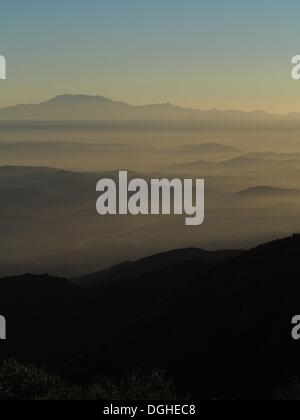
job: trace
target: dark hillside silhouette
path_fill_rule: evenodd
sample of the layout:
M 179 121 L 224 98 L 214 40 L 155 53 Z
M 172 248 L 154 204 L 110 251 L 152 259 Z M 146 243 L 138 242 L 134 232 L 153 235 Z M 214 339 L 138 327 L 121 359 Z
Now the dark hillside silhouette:
M 0 280 L 0 305 L 2 313 L 6 316 L 9 321 L 8 340 L 0 348 L 2 358 L 13 357 L 21 361 L 45 364 L 52 368 L 61 368 L 80 355 L 100 347 L 130 323 L 139 319 L 156 308 L 160 308 L 164 303 L 176 290 L 184 288 L 191 279 L 185 274 L 192 265 L 199 276 L 208 269 L 216 265 L 219 261 L 198 259 L 191 262 L 185 262 L 157 272 L 130 279 L 112 281 L 100 287 L 86 288 L 75 285 L 63 279 L 52 277 L 47 275 L 37 276 L 29 274 L 11 278 L 4 278 Z M 174 278 L 174 269 L 179 275 Z
M 100 351 L 102 360 L 123 360 L 119 365 L 167 366 L 185 390 L 189 390 L 194 397 L 208 397 L 217 396 L 239 398 L 264 397 L 279 384 L 299 375 L 298 358 L 299 345 L 291 339 L 291 320 L 294 315 L 299 313 L 299 296 L 300 292 L 299 273 L 300 235 L 266 244 L 243 254 L 212 269 L 200 278 L 195 275 L 193 282 L 183 290 L 173 296 L 160 311 L 155 311 L 129 328 L 123 331 L 123 335 L 116 338 L 104 349 Z M 86 361 L 92 372 L 101 364 L 92 365 L 92 358 Z M 117 343 L 122 343 L 122 356 L 117 349 Z M 193 269 L 189 273 L 193 278 Z
M 179 263 L 199 259 L 219 261 L 225 260 L 229 257 L 237 256 L 242 251 L 235 250 L 207 251 L 195 248 L 186 248 L 167 252 L 144 258 L 135 262 L 129 261 L 123 263 L 106 270 L 104 270 L 81 277 L 73 280 L 74 283 L 77 283 L 87 287 L 98 286 L 111 281 L 136 277 L 148 273 L 152 273 L 172 266 Z
M 299 275 L 300 235 L 269 243 L 225 260 L 198 258 L 172 265 L 163 269 L 133 277 L 113 280 L 99 287 L 83 288 L 56 277 L 28 275 L 0 280 L 0 308 L 9 320 L 9 339 L 6 344 L 1 344 L 2 358 L 14 357 L 21 361 L 45 365 L 79 382 L 91 382 L 102 376 L 116 377 L 138 367 L 146 370 L 155 367 L 167 368 L 169 376 L 174 378 L 181 395 L 188 394 L 192 397 L 199 398 L 225 397 L 238 398 L 266 397 L 272 393 L 276 387 L 291 383 L 291 379 L 300 375 L 300 368 L 298 363 L 299 345 L 291 339 L 291 318 L 300 312 L 299 301 L 300 290 Z

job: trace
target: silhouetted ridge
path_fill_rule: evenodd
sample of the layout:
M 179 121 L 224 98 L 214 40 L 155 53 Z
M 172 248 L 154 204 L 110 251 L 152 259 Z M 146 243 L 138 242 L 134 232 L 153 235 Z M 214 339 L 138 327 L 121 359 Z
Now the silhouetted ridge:
M 15 120 L 25 120 L 29 121 L 44 120 L 88 120 L 103 121 L 107 120 L 150 121 L 163 121 L 184 122 L 211 121 L 215 123 L 217 121 L 257 121 L 296 120 L 300 119 L 300 114 L 274 115 L 261 111 L 246 112 L 235 110 L 222 111 L 220 110 L 208 110 L 204 111 L 177 106 L 167 102 L 163 103 L 144 105 L 140 106 L 112 100 L 101 96 L 79 95 L 63 94 L 44 102 L 33 104 L 21 104 L 0 109 L 0 120 L 4 121 Z
M 299 313 L 300 278 L 300 234 L 291 237 L 265 244 L 209 269 L 200 276 L 194 270 L 194 265 L 190 265 L 189 275 L 192 279 L 183 290 L 177 291 L 163 307 L 130 326 L 104 346 L 101 351 L 101 359 L 107 362 L 117 359 L 116 348 L 122 342 L 122 365 L 166 366 L 184 390 L 195 398 L 210 398 L 217 396 L 228 398 L 255 398 L 269 395 L 275 387 L 300 374 L 298 363 L 299 346 L 291 340 L 291 317 Z M 78 361 L 81 366 L 85 364 L 90 371 L 99 369 L 102 364 L 94 352 L 87 359 Z M 182 275 L 175 270 L 172 275 L 176 277 Z
M 239 191 L 239 195 L 260 195 L 264 196 L 271 195 L 283 195 L 300 194 L 300 190 L 292 189 L 288 189 L 278 188 L 267 186 L 255 186 L 257 187 L 252 187 L 247 189 L 240 192 Z
M 278 385 L 290 383 L 291 379 L 300 375 L 298 344 L 291 339 L 291 318 L 299 313 L 300 277 L 300 235 L 296 234 L 290 237 L 268 243 L 228 258 L 214 259 L 208 254 L 197 257 L 198 250 L 186 250 L 188 255 L 194 254 L 196 258 L 171 264 L 164 268 L 127 278 L 118 278 L 96 287 L 86 288 L 73 285 L 64 280 L 47 276 L 36 276 L 28 275 L 0 280 L 0 308 L 9 321 L 11 339 L 0 346 L 1 358 L 15 356 L 22 361 L 38 363 L 55 369 L 82 382 L 93 380 L 100 376 L 118 376 L 133 367 L 150 368 L 156 366 L 167 368 L 170 376 L 174 377 L 181 394 L 197 399 L 218 397 L 225 398 L 256 398 L 268 396 Z M 181 250 L 158 256 L 172 260 Z
M 207 251 L 195 248 L 188 248 L 186 249 L 180 249 L 159 254 L 141 259 L 135 262 L 128 261 L 108 269 L 104 270 L 74 279 L 74 282 L 88 287 L 100 285 L 110 281 L 124 279 L 131 277 L 135 277 L 167 268 L 180 263 L 201 258 L 208 260 L 222 261 L 229 257 L 237 256 L 241 251 L 234 250 L 220 251 Z

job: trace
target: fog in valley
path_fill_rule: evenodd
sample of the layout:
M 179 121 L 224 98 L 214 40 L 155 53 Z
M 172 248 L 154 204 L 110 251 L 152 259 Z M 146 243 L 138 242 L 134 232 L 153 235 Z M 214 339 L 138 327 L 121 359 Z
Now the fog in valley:
M 0 121 L 0 192 L 1 196 L 0 217 L 1 248 L 0 257 L 0 276 L 18 274 L 25 272 L 48 273 L 70 277 L 80 275 L 127 260 L 134 260 L 141 257 L 175 248 L 196 247 L 208 249 L 245 248 L 299 231 L 300 195 L 300 123 L 296 121 L 252 121 L 244 122 L 226 121 L 190 122 L 186 121 L 148 122 L 134 121 L 97 122 L 29 121 Z M 198 227 L 185 227 L 183 216 L 112 216 L 102 217 L 96 214 L 96 183 L 102 176 L 115 176 L 118 169 L 130 170 L 132 177 L 206 178 L 205 223 Z

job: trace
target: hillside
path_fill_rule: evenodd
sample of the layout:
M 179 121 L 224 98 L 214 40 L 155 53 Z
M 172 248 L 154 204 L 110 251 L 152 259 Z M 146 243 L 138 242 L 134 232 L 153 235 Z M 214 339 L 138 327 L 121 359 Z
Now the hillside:
M 244 197 L 249 197 L 253 198 L 257 197 L 261 197 L 265 198 L 270 197 L 295 197 L 300 196 L 300 190 L 294 189 L 285 189 L 266 186 L 255 186 L 257 187 L 252 187 L 242 191 L 237 194 Z
M 299 345 L 291 340 L 291 317 L 300 312 L 298 300 L 300 289 L 298 280 L 300 269 L 298 262 L 300 251 L 300 235 L 267 244 L 254 249 L 211 269 L 200 277 L 192 269 L 188 271 L 194 280 L 182 290 L 174 294 L 165 305 L 129 327 L 98 352 L 99 359 L 96 352 L 89 354 L 86 359 L 80 359 L 79 363 L 92 371 L 104 369 L 103 360 L 108 365 L 119 358 L 120 352 L 117 347 L 122 343 L 122 360 L 115 368 L 122 369 L 126 366 L 166 366 L 184 390 L 189 390 L 189 394 L 194 398 L 210 398 L 215 395 L 225 398 L 255 398 L 266 397 L 271 390 L 299 375 L 298 358 Z M 177 279 L 181 274 L 174 271 L 172 275 Z
M 149 367 L 160 366 L 167 369 L 181 391 L 197 399 L 217 397 L 240 398 L 254 398 L 265 397 L 279 385 L 289 383 L 292 378 L 300 375 L 298 360 L 299 349 L 297 342 L 291 341 L 291 318 L 299 312 L 299 274 L 300 234 L 263 245 L 222 262 L 209 259 L 199 258 L 176 264 L 164 269 L 131 278 L 111 281 L 100 287 L 82 288 L 55 277 L 26 275 L 20 277 L 1 279 L 0 284 L 0 308 L 9 321 L 11 339 L 1 346 L 1 357 L 15 356 L 22 361 L 42 364 L 80 381 L 93 380 L 101 375 L 117 376 L 131 367 Z
M 87 275 L 73 280 L 74 283 L 87 287 L 98 286 L 116 280 L 124 280 L 140 276 L 140 275 L 153 273 L 166 268 L 171 267 L 177 264 L 190 261 L 197 259 L 201 259 L 209 261 L 222 261 L 230 257 L 236 256 L 241 251 L 207 251 L 194 248 L 184 249 L 171 251 L 144 258 L 134 262 L 128 261 L 108 269 Z

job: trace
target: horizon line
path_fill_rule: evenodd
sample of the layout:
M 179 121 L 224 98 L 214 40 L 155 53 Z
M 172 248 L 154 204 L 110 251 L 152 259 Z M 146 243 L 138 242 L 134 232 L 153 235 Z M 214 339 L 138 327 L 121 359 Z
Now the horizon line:
M 57 94 L 47 99 L 42 100 L 34 102 L 28 102 L 16 103 L 13 105 L 8 105 L 0 106 L 0 110 L 9 109 L 20 106 L 35 105 L 40 105 L 45 104 L 49 102 L 58 98 L 69 97 L 101 98 L 110 101 L 114 103 L 121 103 L 136 108 L 154 106 L 171 106 L 175 108 L 179 108 L 183 110 L 190 111 L 194 111 L 206 113 L 212 112 L 229 113 L 235 113 L 253 114 L 257 113 L 280 117 L 291 116 L 296 114 L 300 115 L 300 111 L 294 111 L 283 113 L 267 111 L 267 110 L 258 108 L 251 110 L 246 110 L 234 108 L 206 108 L 208 109 L 190 107 L 176 104 L 168 101 L 164 102 L 157 102 L 141 104 L 133 104 L 129 102 L 123 100 L 113 99 L 109 97 L 99 94 L 76 93 L 65 93 L 63 94 Z

